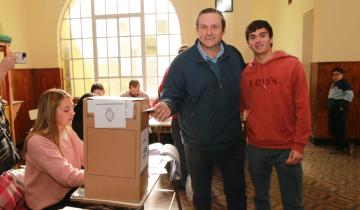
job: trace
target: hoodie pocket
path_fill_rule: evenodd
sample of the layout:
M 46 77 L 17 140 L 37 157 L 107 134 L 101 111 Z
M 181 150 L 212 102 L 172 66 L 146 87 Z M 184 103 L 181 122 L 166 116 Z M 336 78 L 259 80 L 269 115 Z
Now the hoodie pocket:
M 247 123 L 247 129 L 248 135 L 250 140 L 263 141 L 276 140 L 280 140 L 287 139 L 292 133 L 287 122 L 285 114 L 263 113 L 252 113 L 250 112 L 248 116 Z

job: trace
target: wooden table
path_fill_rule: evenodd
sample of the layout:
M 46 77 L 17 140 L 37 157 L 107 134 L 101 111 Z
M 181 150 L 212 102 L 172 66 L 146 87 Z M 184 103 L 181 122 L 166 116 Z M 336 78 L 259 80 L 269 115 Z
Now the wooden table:
M 153 132 L 157 134 L 157 141 L 160 142 L 160 134 L 163 133 L 171 133 L 171 123 L 172 119 L 171 117 L 166 120 L 162 122 L 155 120 L 157 119 L 151 118 L 149 120 L 149 126 L 152 132 Z
M 155 185 L 158 181 L 161 174 L 150 174 L 149 172 L 148 184 L 148 188 L 141 201 L 137 203 L 127 202 L 118 201 L 106 200 L 96 199 L 86 198 L 85 188 L 80 188 L 77 190 L 72 194 L 70 199 L 72 203 L 81 204 L 86 204 L 86 208 L 95 208 L 103 205 L 113 207 L 118 207 L 130 209 L 134 210 L 138 210 L 143 209 L 145 201 L 153 190 L 153 189 Z
M 143 209 L 146 201 L 150 194 L 154 191 L 159 191 L 174 192 L 174 196 L 172 198 L 170 206 L 171 207 L 175 197 L 175 194 L 180 210 L 182 210 L 181 205 L 179 197 L 176 191 L 169 189 L 154 189 L 155 186 L 159 179 L 161 175 L 167 173 L 166 170 L 164 171 L 165 166 L 168 161 L 164 159 L 157 155 L 150 156 L 149 157 L 148 174 L 149 172 L 148 185 L 147 190 L 143 197 L 141 201 L 137 203 L 106 200 L 94 199 L 86 198 L 86 193 L 84 188 L 80 188 L 75 191 L 71 196 L 70 201 L 71 199 L 71 206 L 83 208 L 88 209 L 88 208 L 93 209 L 93 208 L 98 209 L 102 207 L 112 207 L 128 209 L 135 210 L 139 210 Z

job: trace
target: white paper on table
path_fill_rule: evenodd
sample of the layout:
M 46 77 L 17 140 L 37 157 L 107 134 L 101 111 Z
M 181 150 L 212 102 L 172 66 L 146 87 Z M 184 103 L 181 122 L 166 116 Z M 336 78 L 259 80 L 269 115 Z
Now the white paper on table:
M 88 104 L 88 113 L 94 113 L 94 108 L 96 104 L 101 103 L 114 103 L 120 101 L 124 102 L 125 104 L 125 117 L 128 118 L 132 119 L 133 118 L 134 102 L 130 100 L 129 99 L 129 98 L 120 97 L 102 96 L 93 96 L 95 97 L 90 97 L 88 98 L 92 100 L 87 100 Z
M 107 101 L 97 101 L 94 105 L 94 122 L 95 128 L 125 128 L 126 126 L 125 113 L 125 105 L 124 101 L 119 100 L 117 101 L 111 101 L 113 102 Z
M 142 172 L 148 164 L 149 158 L 149 129 L 148 127 L 141 131 L 141 154 L 140 167 L 140 171 Z

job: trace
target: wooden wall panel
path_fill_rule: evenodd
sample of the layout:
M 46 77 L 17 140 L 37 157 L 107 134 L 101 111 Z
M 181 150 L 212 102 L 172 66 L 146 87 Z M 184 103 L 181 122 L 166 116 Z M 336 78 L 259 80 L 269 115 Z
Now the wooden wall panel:
M 32 87 L 34 87 L 33 72 L 31 69 L 22 69 L 20 70 L 12 70 L 12 79 L 13 97 L 15 101 L 24 101 L 19 111 L 14 123 L 15 127 L 15 136 L 18 144 L 22 144 L 26 136 L 32 125 L 30 118 L 29 120 L 28 110 L 33 109 L 36 107 L 34 99 L 35 93 Z
M 12 76 L 11 80 L 12 84 L 14 100 L 24 101 L 15 120 L 15 134 L 17 145 L 21 146 L 34 122 L 29 119 L 28 110 L 37 108 L 39 98 L 41 94 L 46 90 L 52 88 L 62 88 L 62 74 L 61 69 L 57 68 L 49 68 L 47 69 L 20 69 L 12 70 Z
M 317 96 L 317 89 L 318 71 L 318 65 L 317 63 L 313 63 L 312 65 L 311 63 L 310 82 L 310 98 L 311 104 L 310 102 L 311 108 L 311 116 L 312 130 L 314 134 L 318 132 L 317 125 L 318 120 L 317 111 L 317 107 L 319 107 L 319 100 L 316 100 Z
M 48 69 L 35 69 L 33 70 L 34 74 L 33 76 L 35 83 L 34 90 L 36 94 L 35 95 L 35 101 L 38 102 L 40 96 L 43 91 L 53 88 L 62 88 L 63 86 L 62 71 L 58 68 L 50 68 Z
M 360 83 L 358 82 L 360 78 L 360 62 L 323 62 L 321 63 L 313 63 L 311 71 L 311 85 L 310 90 L 312 114 L 312 126 L 314 138 L 327 139 L 331 138 L 328 128 L 328 103 L 327 105 L 328 97 L 328 92 L 332 83 L 331 70 L 336 67 L 341 67 L 345 70 L 344 74 L 344 78 L 348 80 L 352 86 L 355 97 L 354 98 L 350 105 L 347 124 L 348 124 L 347 131 L 348 137 L 352 139 L 360 139 Z
M 9 85 L 7 80 L 6 77 L 2 80 L 1 79 L 0 86 L 0 94 L 3 99 L 8 100 L 9 100 L 9 96 L 7 90 L 7 88 Z

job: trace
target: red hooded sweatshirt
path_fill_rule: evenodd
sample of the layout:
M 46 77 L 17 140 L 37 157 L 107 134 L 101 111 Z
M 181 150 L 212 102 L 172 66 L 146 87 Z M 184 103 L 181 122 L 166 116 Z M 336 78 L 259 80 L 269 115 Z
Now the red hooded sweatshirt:
M 240 111 L 248 110 L 247 121 L 247 127 L 248 143 L 260 148 L 279 149 L 291 149 L 303 153 L 307 142 L 311 132 L 310 115 L 309 96 L 305 74 L 302 65 L 297 58 L 280 51 L 275 51 L 272 58 L 264 64 L 257 63 L 254 59 L 244 70 L 241 75 L 241 100 Z

